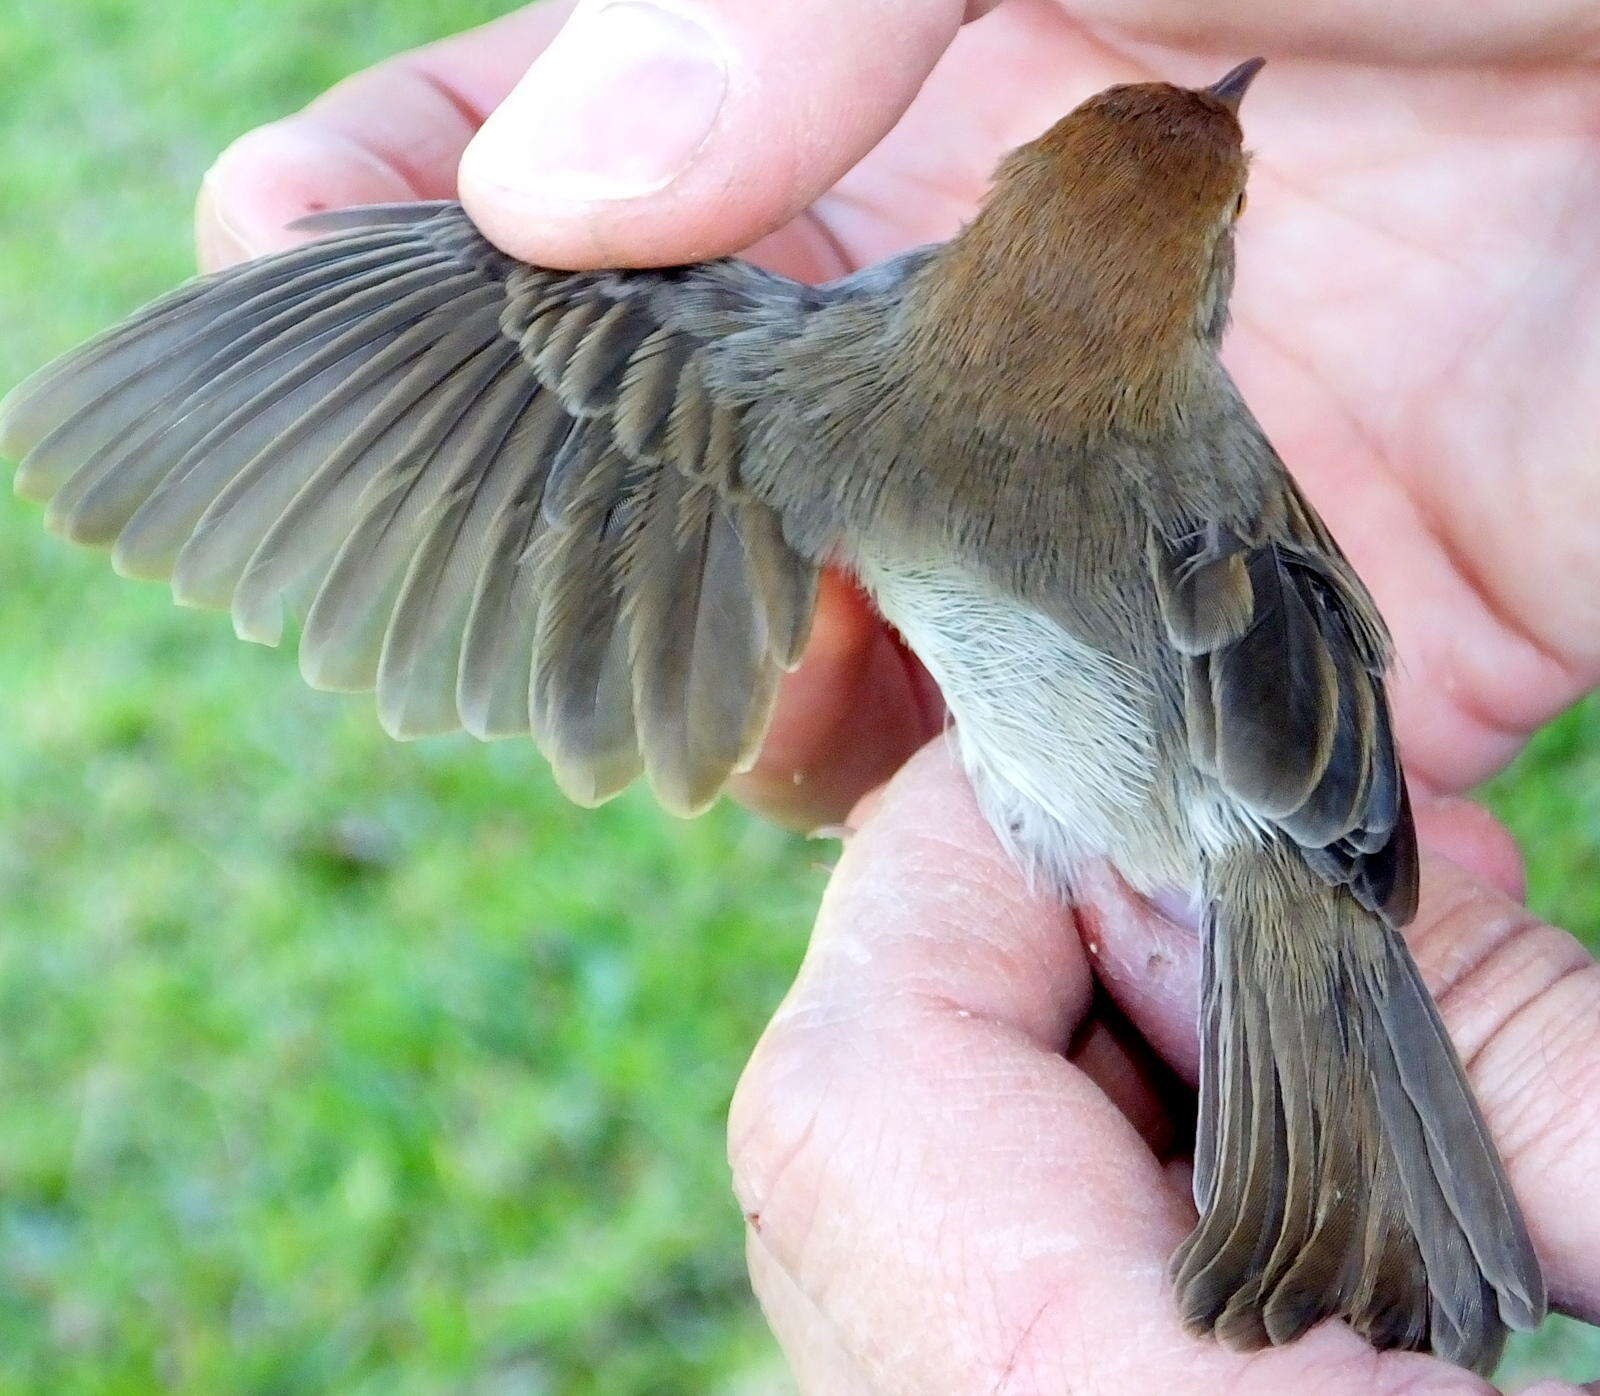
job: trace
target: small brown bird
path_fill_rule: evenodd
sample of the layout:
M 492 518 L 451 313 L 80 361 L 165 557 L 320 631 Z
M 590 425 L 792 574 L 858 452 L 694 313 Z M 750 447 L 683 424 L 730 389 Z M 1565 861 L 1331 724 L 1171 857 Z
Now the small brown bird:
M 1372 601 L 1219 365 L 1247 172 L 1237 108 L 1259 59 L 1201 90 L 1146 83 L 1101 92 L 1004 162 L 987 205 L 959 236 L 817 289 L 730 260 L 651 271 L 559 272 L 516 263 L 487 243 L 453 202 L 355 209 L 307 220 L 325 239 L 194 282 L 32 378 L 0 410 L 0 446 L 21 459 L 18 487 L 68 539 L 108 547 L 125 575 L 169 579 L 181 603 L 230 608 L 240 635 L 272 644 L 300 617 L 302 672 L 317 687 L 375 691 L 383 724 L 402 738 L 460 727 L 486 739 L 531 731 L 569 793 L 588 803 L 611 797 L 643 771 L 672 810 L 697 812 L 759 748 L 779 674 L 802 653 L 821 563 L 849 566 L 941 684 L 984 809 L 1021 861 L 1068 893 L 1082 860 L 1107 855 L 1137 889 L 1192 888 L 1206 910 L 1202 1069 L 1194 1178 L 1198 1223 L 1174 1261 L 1183 1320 L 1240 1348 L 1286 1342 L 1335 1315 L 1380 1346 L 1424 1349 L 1487 1369 L 1512 1328 L 1540 1321 L 1545 1287 L 1518 1208 L 1440 1020 L 1398 932 L 1416 909 L 1418 856 L 1383 685 L 1390 644 Z

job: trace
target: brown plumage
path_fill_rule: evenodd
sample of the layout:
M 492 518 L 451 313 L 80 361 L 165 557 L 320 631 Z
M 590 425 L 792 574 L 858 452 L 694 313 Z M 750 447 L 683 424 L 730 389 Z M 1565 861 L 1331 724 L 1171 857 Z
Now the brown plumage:
M 170 579 L 180 601 L 230 608 L 242 636 L 272 643 L 298 617 L 303 671 L 313 684 L 376 691 L 382 722 L 399 737 L 463 726 L 484 738 L 531 732 L 576 799 L 605 799 L 643 772 L 672 809 L 699 810 L 759 746 L 779 673 L 802 652 L 821 561 L 845 560 L 942 684 L 979 797 L 1002 838 L 1065 892 L 1081 859 L 1107 854 L 1138 888 L 1193 887 L 1207 908 L 1195 1229 L 1174 1262 L 1184 1320 L 1241 1347 L 1290 1341 L 1323 1317 L 1342 1316 L 1379 1346 L 1426 1348 L 1480 1369 L 1544 1310 L 1543 1283 L 1514 1199 L 1439 1020 L 1398 933 L 1417 905 L 1417 850 L 1383 690 L 1390 643 L 1371 600 L 1219 366 L 1246 168 L 1236 106 L 1258 63 L 1207 89 L 1120 86 L 1091 99 L 1004 163 L 989 203 L 958 238 L 816 289 L 731 261 L 654 271 L 550 272 L 505 258 L 448 202 L 351 210 L 310 220 L 324 240 L 192 283 L 23 384 L 0 409 L 0 446 L 22 460 L 17 485 L 69 539 L 110 548 L 120 571 Z

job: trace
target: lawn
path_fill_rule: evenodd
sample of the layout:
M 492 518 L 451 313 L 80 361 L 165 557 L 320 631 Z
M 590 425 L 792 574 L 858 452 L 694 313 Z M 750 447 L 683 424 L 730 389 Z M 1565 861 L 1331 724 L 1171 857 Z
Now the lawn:
M 117 583 L 103 564 L 44 537 L 35 510 L 0 500 L 0 1023 L 0 1392 L 761 1394 L 783 1389 L 776 1358 L 744 1284 L 738 1212 L 727 1194 L 721 1120 L 744 1056 L 792 974 L 823 878 L 816 849 L 725 807 L 692 824 L 669 820 L 637 793 L 592 814 L 562 802 L 530 746 L 443 739 L 400 748 L 381 737 L 368 703 L 307 692 L 289 655 L 239 645 L 218 618 L 173 609 L 162 589 Z M 11 0 L 0 42 L 0 385 L 188 273 L 188 208 L 200 174 L 226 140 L 387 52 L 493 16 L 494 7 L 453 0 L 358 6 L 345 1 Z M 1547 731 L 1491 798 L 1533 849 L 1537 907 L 1581 930 L 1600 924 L 1600 712 L 1587 707 Z M 1594 1376 L 1600 1349 L 1572 1324 L 1520 1343 L 1514 1361 Z

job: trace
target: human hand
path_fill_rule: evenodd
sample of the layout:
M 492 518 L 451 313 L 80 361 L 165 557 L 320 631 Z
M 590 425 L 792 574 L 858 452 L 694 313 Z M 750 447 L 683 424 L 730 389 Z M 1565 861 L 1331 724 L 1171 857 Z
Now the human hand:
M 715 130 L 681 178 L 639 198 L 582 199 L 529 185 L 537 149 L 568 149 L 536 97 L 552 92 L 571 129 L 600 131 L 639 163 L 667 106 L 640 77 L 606 123 L 582 109 L 595 72 L 569 40 L 523 82 L 466 165 L 463 193 L 481 223 L 514 253 L 555 264 L 673 261 L 734 250 L 761 236 L 755 257 L 798 276 L 825 277 L 953 229 L 974 204 L 995 158 L 1105 82 L 1156 75 L 1203 81 L 1246 50 L 1270 53 L 1276 78 L 1253 93 L 1247 124 L 1260 156 L 1230 357 L 1247 393 L 1394 619 L 1405 667 L 1399 688 L 1403 737 L 1424 790 L 1455 790 L 1505 759 L 1529 729 L 1600 677 L 1591 626 L 1596 560 L 1577 532 L 1593 504 L 1580 418 L 1595 366 L 1576 333 L 1594 279 L 1581 238 L 1596 179 L 1582 167 L 1588 72 L 1551 56 L 1593 52 L 1581 10 L 1550 3 L 1463 14 L 1436 3 L 1360 20 L 1358 7 L 1225 4 L 1208 12 L 1203 37 L 1179 0 L 1076 6 L 1017 0 L 957 34 L 960 3 L 820 0 L 802 9 L 673 0 L 724 35 L 731 82 Z M 455 164 L 484 113 L 502 101 L 572 7 L 542 6 L 362 75 L 301 114 L 236 144 L 209 178 L 199 220 L 203 255 L 211 265 L 285 244 L 284 223 L 316 207 L 453 193 Z M 809 660 L 791 682 L 766 757 L 744 785 L 747 798 L 798 823 L 827 822 L 896 766 L 938 723 L 937 704 L 918 672 L 845 583 L 828 588 Z M 1134 1059 L 1098 1017 L 1076 1059 L 1091 1084 L 1132 1072 Z M 1156 1218 L 1172 1233 L 1139 1253 L 1133 1275 L 1150 1301 L 1164 1267 L 1153 1259 L 1188 1223 L 1180 1184 Z M 1063 1183 L 1083 1126 L 1055 1143 L 1049 1103 L 1037 1100 L 1039 1164 Z M 1589 1313 L 1577 1259 L 1550 1261 L 1559 1299 Z M 1158 1325 L 1135 1349 L 1223 1363 Z M 1129 1013 L 1181 1062 L 1181 1028 L 1161 1041 L 1162 1013 Z M 1288 1372 L 1278 1354 L 1215 1372 Z M 1438 1372 L 1420 1359 L 1385 1358 L 1373 1371 Z M 1185 1005 L 1192 984 L 1177 972 L 1152 979 Z M 1121 993 L 1148 970 L 1148 950 L 1131 956 Z M 1130 1311 L 1112 1303 L 1099 1316 L 1127 1335 Z M 1033 1037 L 1041 1072 L 1071 1072 Z M 1047 1274 L 1056 1234 L 1040 1237 L 1034 1261 Z M 929 1315 L 955 1336 L 958 1314 L 930 1307 Z M 1581 1102 L 1556 1092 L 1566 1119 L 1581 1117 Z M 1135 1111 L 1162 1094 L 1145 1089 L 1126 1095 Z M 914 102 L 918 84 L 948 43 L 949 51 Z M 1567 353 L 1554 374 L 1540 356 Z
M 733 1103 L 730 1152 L 756 1289 L 805 1393 L 847 1396 L 991 1392 L 1250 1393 L 1487 1393 L 1488 1385 L 1429 1356 L 1375 1353 L 1342 1324 L 1326 1323 L 1290 1347 L 1241 1356 L 1181 1331 L 1166 1265 L 1193 1220 L 1183 1122 L 1192 1120 L 1200 943 L 1191 928 L 1166 920 L 1104 872 L 1090 879 L 1076 915 L 1028 887 L 987 827 L 946 741 L 918 755 L 875 802 L 845 846 L 799 979 L 758 1047 Z M 1600 970 L 1575 940 L 1527 915 L 1510 897 L 1520 873 L 1511 844 L 1486 815 L 1458 800 L 1428 801 L 1418 810 L 1427 858 L 1422 910 L 1408 936 L 1460 1050 L 1523 1207 L 1557 1307 L 1594 1322 L 1600 1313 Z M 1538 1396 L 1575 1390 L 1548 1382 Z
M 286 222 L 318 207 L 453 194 L 461 155 L 461 195 L 487 232 L 514 254 L 559 266 L 671 262 L 741 250 L 795 276 L 824 279 L 954 230 L 973 209 L 996 159 L 1101 85 L 1153 76 L 1201 82 L 1250 51 L 1273 59 L 1246 110 L 1247 137 L 1258 153 L 1228 357 L 1250 402 L 1374 590 L 1398 637 L 1398 723 L 1414 784 L 1437 793 L 1461 790 L 1506 762 L 1533 728 L 1600 681 L 1600 553 L 1589 534 L 1600 496 L 1591 461 L 1600 340 L 1589 331 L 1600 266 L 1589 245 L 1600 199 L 1590 115 L 1600 97 L 1600 18 L 1581 0 L 1525 0 L 1465 8 L 1434 0 L 1407 7 L 1227 0 L 1200 13 L 1181 0 L 816 0 L 804 6 L 665 0 L 660 5 L 583 3 L 573 28 L 551 47 L 573 4 L 543 4 L 353 77 L 297 115 L 243 137 L 208 175 L 198 218 L 202 258 L 210 267 L 287 244 Z M 836 820 L 939 727 L 938 695 L 846 582 L 826 587 L 808 661 L 789 679 L 763 760 L 740 784 L 746 800 L 800 827 Z M 693 62 L 694 18 L 723 60 L 723 78 Z

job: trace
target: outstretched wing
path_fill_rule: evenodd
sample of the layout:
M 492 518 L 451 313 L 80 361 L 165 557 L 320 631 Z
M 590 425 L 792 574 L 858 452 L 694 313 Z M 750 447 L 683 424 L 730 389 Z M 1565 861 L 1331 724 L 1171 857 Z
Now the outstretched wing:
M 1252 536 L 1220 524 L 1201 524 L 1176 536 L 1151 535 L 1150 557 L 1168 637 L 1182 657 L 1186 722 L 1192 755 L 1233 797 L 1300 847 L 1309 866 L 1399 927 L 1416 912 L 1417 850 L 1409 805 L 1395 750 L 1383 677 L 1389 661 L 1389 638 L 1371 599 L 1308 504 L 1291 489 L 1282 499 L 1282 512 Z
M 797 661 L 810 621 L 817 569 L 788 546 L 773 510 L 743 489 L 746 413 L 707 384 L 708 351 L 725 337 L 801 318 L 821 293 L 734 261 L 646 272 L 562 273 L 526 266 L 496 252 L 452 202 L 353 209 L 307 221 L 326 239 L 191 283 L 37 374 L 0 405 L 0 450 L 20 460 L 18 492 L 49 504 L 48 525 L 80 544 L 108 546 L 121 573 L 170 580 L 180 603 L 228 608 L 242 637 L 276 644 L 288 614 L 302 619 L 300 667 L 312 685 L 344 691 L 375 690 L 384 727 L 401 738 L 464 727 L 482 739 L 532 731 L 570 795 L 590 803 L 612 796 L 644 769 L 666 805 L 688 813 L 707 804 L 728 774 L 754 758 L 780 671 Z

